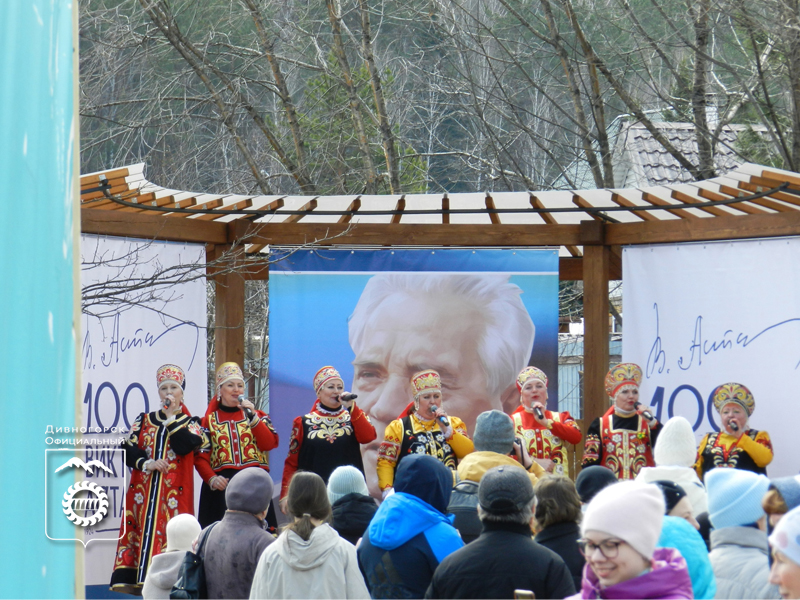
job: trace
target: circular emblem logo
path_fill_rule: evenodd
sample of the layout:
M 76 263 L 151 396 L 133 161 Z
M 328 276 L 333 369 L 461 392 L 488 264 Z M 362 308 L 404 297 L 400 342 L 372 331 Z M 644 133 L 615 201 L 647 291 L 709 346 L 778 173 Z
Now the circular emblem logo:
M 96 483 L 87 481 L 81 481 L 68 488 L 63 497 L 62 503 L 63 511 L 69 520 L 81 527 L 87 527 L 95 525 L 105 517 L 108 511 L 109 505 L 108 497 L 104 490 Z

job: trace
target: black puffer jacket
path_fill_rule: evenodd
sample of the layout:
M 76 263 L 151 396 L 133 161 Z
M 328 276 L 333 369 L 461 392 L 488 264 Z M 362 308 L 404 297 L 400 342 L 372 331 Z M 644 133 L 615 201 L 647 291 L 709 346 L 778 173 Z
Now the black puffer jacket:
M 333 516 L 331 526 L 345 539 L 355 545 L 366 529 L 377 509 L 377 506 L 373 498 L 357 493 L 351 493 L 337 500 L 332 506 Z
M 513 598 L 516 589 L 533 591 L 536 598 L 565 598 L 575 593 L 574 583 L 564 562 L 557 554 L 535 542 L 527 525 L 514 524 L 484 523 L 484 529 L 478 539 L 451 554 L 440 563 L 426 592 L 425 598 Z
M 579 549 L 578 541 L 581 537 L 580 528 L 576 522 L 563 522 L 551 525 L 545 528 L 536 535 L 535 541 L 551 550 L 560 556 L 564 561 L 572 576 L 577 591 L 581 589 L 582 574 L 585 560 Z

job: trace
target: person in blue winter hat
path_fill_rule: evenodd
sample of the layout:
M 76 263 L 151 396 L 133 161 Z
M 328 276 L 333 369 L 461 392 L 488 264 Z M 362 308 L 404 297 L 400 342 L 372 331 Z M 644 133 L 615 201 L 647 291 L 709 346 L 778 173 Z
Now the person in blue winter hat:
M 388 496 L 380 506 L 363 536 L 358 551 L 358 562 L 372 598 L 422 598 L 439 563 L 451 553 L 465 545 L 452 523 L 454 516 L 445 514 L 453 486 L 453 472 L 436 458 L 425 454 L 414 454 L 406 457 L 399 463 L 394 480 L 394 494 Z
M 740 599 L 762 599 L 779 598 L 778 588 L 769 583 L 768 545 L 766 531 L 766 515 L 760 502 L 769 488 L 770 482 L 766 476 L 741 469 L 718 468 L 710 471 L 705 475 L 705 484 L 708 495 L 709 518 L 714 529 L 711 533 L 711 551 L 709 555 L 717 582 L 717 598 Z

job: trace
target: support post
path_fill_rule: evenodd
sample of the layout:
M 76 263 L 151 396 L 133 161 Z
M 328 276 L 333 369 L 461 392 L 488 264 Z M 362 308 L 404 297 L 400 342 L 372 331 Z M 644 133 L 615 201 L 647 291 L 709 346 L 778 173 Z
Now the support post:
M 594 419 L 603 415 L 609 405 L 604 388 L 604 380 L 609 367 L 609 304 L 608 291 L 611 256 L 610 248 L 604 244 L 605 224 L 598 221 L 585 221 L 580 223 L 584 249 L 583 268 L 584 290 L 584 352 L 583 429 L 584 437 L 588 427 Z
M 215 245 L 208 253 L 208 261 L 217 265 L 213 268 L 215 285 L 215 369 L 225 362 L 237 362 L 244 370 L 244 322 L 245 280 L 242 270 L 244 259 L 244 245 Z

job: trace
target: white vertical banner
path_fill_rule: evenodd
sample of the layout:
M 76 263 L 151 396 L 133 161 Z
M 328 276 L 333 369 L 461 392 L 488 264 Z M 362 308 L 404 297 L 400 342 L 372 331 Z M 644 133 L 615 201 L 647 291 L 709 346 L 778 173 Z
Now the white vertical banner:
M 112 573 L 123 503 L 129 477 L 125 467 L 105 449 L 114 447 L 112 440 L 121 439 L 140 413 L 158 410 L 159 402 L 155 376 L 159 366 L 168 363 L 179 365 L 186 373 L 185 404 L 192 415 L 202 417 L 207 404 L 205 249 L 203 245 L 151 241 L 88 235 L 83 235 L 81 241 L 81 282 L 83 293 L 81 361 L 83 372 L 82 424 L 91 431 L 101 428 L 106 433 L 81 436 L 107 442 L 87 446 L 87 457 L 107 463 L 114 475 L 96 469 L 94 476 L 107 493 L 111 504 L 108 516 L 102 522 L 102 529 L 86 529 L 85 581 L 88 595 L 96 597 L 101 587 L 88 591 L 93 586 L 108 586 Z M 195 498 L 199 496 L 199 478 L 195 477 Z
M 767 472 L 772 477 L 797 474 L 800 469 L 800 455 L 797 451 L 800 378 L 800 238 L 779 239 L 625 248 L 623 253 L 624 313 L 623 360 L 639 364 L 645 372 L 640 399 L 654 407 L 661 421 L 680 414 L 692 423 L 697 437 L 718 428 L 719 420 L 712 401 L 713 390 L 722 383 L 735 382 L 745 385 L 754 395 L 755 409 L 750 421 L 751 427 L 769 432 L 776 455 Z

